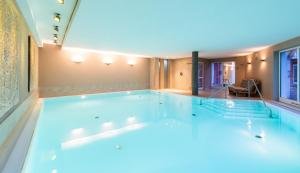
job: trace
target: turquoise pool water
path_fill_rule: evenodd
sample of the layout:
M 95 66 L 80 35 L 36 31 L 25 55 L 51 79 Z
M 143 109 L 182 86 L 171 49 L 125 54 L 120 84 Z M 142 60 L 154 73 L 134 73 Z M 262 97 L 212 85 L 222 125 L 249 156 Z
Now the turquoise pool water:
M 274 118 L 269 118 L 268 112 L 260 101 L 225 100 L 221 99 L 204 99 L 200 105 L 200 98 L 153 91 L 136 91 L 132 92 L 125 92 L 55 98 L 45 99 L 43 107 L 23 169 L 23 173 L 300 173 L 300 152 L 299 115 L 292 113 L 271 105 Z

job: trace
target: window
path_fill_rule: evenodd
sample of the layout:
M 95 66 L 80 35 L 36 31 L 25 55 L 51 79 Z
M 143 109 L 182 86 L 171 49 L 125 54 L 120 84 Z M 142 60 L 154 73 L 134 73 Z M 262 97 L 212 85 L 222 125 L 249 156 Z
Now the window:
M 298 104 L 300 103 L 299 96 L 300 98 L 299 91 L 299 51 L 300 47 L 290 49 L 286 50 L 280 52 L 280 101 L 287 103 Z
M 293 78 L 292 76 L 293 84 L 295 84 L 296 86 L 297 82 L 297 64 L 294 63 L 292 66 L 293 71 L 292 69 L 293 73 L 292 74 Z
M 204 64 L 203 62 L 199 62 L 198 67 L 198 90 L 203 90 L 204 88 Z

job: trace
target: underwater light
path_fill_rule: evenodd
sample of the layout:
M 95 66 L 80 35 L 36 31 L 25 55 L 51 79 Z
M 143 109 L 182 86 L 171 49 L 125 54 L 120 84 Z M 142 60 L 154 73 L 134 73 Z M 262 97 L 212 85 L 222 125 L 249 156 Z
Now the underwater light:
M 247 123 L 248 126 L 251 126 L 252 125 L 252 121 L 250 120 L 248 120 Z
M 130 117 L 126 120 L 130 123 L 134 123 L 136 120 L 136 118 L 132 116 L 133 117 Z
M 252 122 L 253 121 L 249 120 L 247 122 L 248 129 L 250 130 L 252 126 Z
M 56 160 L 57 156 L 55 155 L 54 154 L 51 158 L 52 161 Z
M 84 130 L 84 128 L 79 128 L 77 129 L 73 129 L 71 133 L 72 133 L 72 135 L 76 136 L 82 134 Z
M 123 147 L 119 144 L 114 147 L 118 150 L 121 150 L 122 148 Z
M 262 132 L 254 137 L 261 139 L 262 139 L 266 137 L 266 135 L 264 131 L 262 131 Z
M 103 123 L 103 126 L 107 128 L 107 127 L 111 127 L 113 123 L 111 122 L 107 122 Z
M 133 131 L 138 130 L 145 127 L 147 125 L 143 123 L 139 123 L 141 124 L 136 124 L 128 125 L 122 128 L 111 130 L 110 130 L 93 135 L 70 140 L 62 143 L 61 145 L 62 149 L 66 149 L 75 147 L 90 143 L 94 141 L 112 137 L 126 133 Z M 112 125 L 112 122 L 107 122 L 107 123 Z M 121 144 L 120 147 L 122 148 Z

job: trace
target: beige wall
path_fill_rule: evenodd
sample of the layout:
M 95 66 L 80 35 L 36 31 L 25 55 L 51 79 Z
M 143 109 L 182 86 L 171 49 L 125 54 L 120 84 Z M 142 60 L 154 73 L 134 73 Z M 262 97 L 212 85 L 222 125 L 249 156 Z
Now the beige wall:
M 252 63 L 246 65 L 246 77 L 248 78 L 252 78 L 260 80 L 262 84 L 261 83 L 261 88 L 263 96 L 268 99 L 272 99 L 273 93 L 273 70 L 274 72 L 273 64 L 274 62 L 273 55 L 270 55 L 272 51 L 271 49 L 267 49 L 258 53 L 258 57 L 254 57 L 254 54 L 248 55 L 246 59 L 248 63 Z M 259 60 L 263 57 L 267 58 L 265 59 L 267 60 L 263 62 Z M 268 53 L 268 58 L 264 56 L 267 56 Z
M 191 90 L 191 84 L 192 62 L 192 58 L 185 58 L 181 59 L 178 59 L 170 60 L 170 88 L 172 89 L 187 90 Z M 243 80 L 246 76 L 245 72 L 246 57 L 235 57 L 231 58 L 220 58 L 210 59 L 200 58 L 199 61 L 204 63 L 204 75 L 205 73 L 204 80 L 204 89 L 210 89 L 211 87 L 211 63 L 214 62 L 223 62 L 232 61 L 236 62 L 236 83 L 240 85 L 242 78 Z M 180 76 L 180 72 L 184 73 L 182 74 L 184 75 Z
M 170 82 L 170 88 L 172 89 L 187 90 L 191 90 L 192 86 L 192 58 L 181 58 L 183 59 L 178 59 L 170 60 L 170 74 L 169 78 Z M 179 74 L 182 73 L 182 75 Z
M 279 51 L 290 48 L 300 45 L 300 37 L 298 37 L 281 43 L 256 53 L 247 56 L 247 61 L 252 63 L 250 64 L 252 65 L 247 65 L 246 70 L 246 76 L 249 78 L 256 78 L 261 80 L 262 82 L 262 92 L 265 98 L 272 99 L 274 98 L 274 92 L 278 92 L 273 90 L 275 86 L 279 85 L 276 81 L 274 85 L 274 71 L 278 70 L 279 67 L 277 66 L 274 67 L 274 52 Z M 261 59 L 265 59 L 265 61 L 261 61 Z M 277 77 L 279 76 L 275 76 L 275 78 Z
M 48 97 L 66 95 L 70 95 L 86 93 L 115 91 L 141 89 L 149 89 L 150 72 L 150 59 L 136 58 L 136 63 L 133 67 L 127 64 L 128 60 L 126 57 L 113 57 L 113 63 L 109 65 L 103 64 L 103 56 L 96 53 L 86 53 L 63 50 L 58 46 L 46 44 L 44 47 L 39 49 L 39 54 L 40 58 L 39 65 L 39 81 L 40 97 Z M 86 59 L 83 63 L 75 63 L 70 59 L 74 56 L 78 56 L 79 54 Z
M 160 73 L 159 66 L 159 58 L 151 58 L 150 61 L 150 73 L 149 71 L 150 75 L 150 89 L 159 89 L 160 85 L 159 82 L 160 84 L 159 77 Z
M 165 89 L 165 85 L 164 80 L 165 82 L 164 67 L 164 59 L 159 59 L 159 88 L 161 89 Z

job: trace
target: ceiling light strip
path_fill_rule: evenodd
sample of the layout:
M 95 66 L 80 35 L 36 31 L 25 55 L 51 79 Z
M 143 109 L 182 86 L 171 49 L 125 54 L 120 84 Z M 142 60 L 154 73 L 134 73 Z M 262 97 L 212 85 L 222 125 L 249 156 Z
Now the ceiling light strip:
M 77 11 L 79 7 L 81 0 L 76 0 L 75 4 L 69 19 L 68 22 L 66 29 L 63 35 L 62 42 L 61 40 L 61 44 L 62 46 L 66 38 L 66 36 L 69 31 L 74 18 Z

